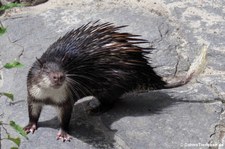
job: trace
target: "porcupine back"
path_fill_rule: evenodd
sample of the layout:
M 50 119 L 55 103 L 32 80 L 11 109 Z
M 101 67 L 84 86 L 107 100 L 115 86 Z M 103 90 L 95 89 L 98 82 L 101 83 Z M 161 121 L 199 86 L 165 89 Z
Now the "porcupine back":
M 137 45 L 147 43 L 147 41 L 139 38 L 138 36 L 127 33 L 118 32 L 118 30 L 126 26 L 119 26 L 117 27 L 110 23 L 100 24 L 96 22 L 94 23 L 89 23 L 69 32 L 50 46 L 40 59 L 40 60 L 45 61 L 45 60 L 59 63 L 69 77 L 74 80 L 74 84 L 76 91 L 85 96 L 90 94 L 94 95 L 111 88 L 117 88 L 122 90 L 121 93 L 136 89 L 139 85 L 143 88 L 159 89 L 164 87 L 165 83 L 160 76 L 157 75 L 147 60 L 146 55 L 151 53 L 152 49 L 150 48 L 143 48 Z

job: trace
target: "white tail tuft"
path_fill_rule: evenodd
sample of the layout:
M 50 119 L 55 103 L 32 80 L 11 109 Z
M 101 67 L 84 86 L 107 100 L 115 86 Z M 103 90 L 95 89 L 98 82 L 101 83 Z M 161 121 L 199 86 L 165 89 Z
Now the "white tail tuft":
M 200 55 L 196 57 L 192 64 L 191 65 L 187 73 L 186 78 L 191 78 L 197 76 L 202 73 L 205 69 L 207 61 L 207 52 L 209 45 L 205 45 L 205 43 L 202 47 Z

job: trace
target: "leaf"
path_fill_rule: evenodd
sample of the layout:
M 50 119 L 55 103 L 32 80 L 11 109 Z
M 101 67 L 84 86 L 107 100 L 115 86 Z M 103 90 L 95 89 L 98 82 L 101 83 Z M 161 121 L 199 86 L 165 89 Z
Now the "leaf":
M 0 95 L 3 95 L 9 98 L 9 100 L 10 98 L 12 102 L 14 99 L 14 95 L 11 93 L 0 93 Z
M 28 139 L 27 134 L 23 129 L 22 127 L 17 124 L 13 121 L 9 121 L 11 122 L 9 123 L 12 128 L 14 129 L 21 135 L 27 139 Z
M 0 125 L 2 125 L 2 121 L 0 121 Z
M 6 32 L 6 28 L 2 27 L 0 27 L 0 36 L 4 34 Z
M 21 139 L 19 137 L 15 138 L 14 138 L 9 135 L 8 134 L 8 138 L 7 139 L 13 142 L 19 147 L 21 142 Z M 13 148 L 15 148 L 14 146 Z
M 24 66 L 24 65 L 19 62 L 20 61 L 14 60 L 13 62 L 7 63 L 4 65 L 4 68 L 8 69 L 17 68 Z
M 16 3 L 15 3 L 9 3 L 5 5 L 3 5 L 0 7 L 0 11 L 1 11 L 4 10 L 2 11 L 16 7 L 20 7 L 24 5 Z
M 20 149 L 17 147 L 12 147 L 9 149 Z

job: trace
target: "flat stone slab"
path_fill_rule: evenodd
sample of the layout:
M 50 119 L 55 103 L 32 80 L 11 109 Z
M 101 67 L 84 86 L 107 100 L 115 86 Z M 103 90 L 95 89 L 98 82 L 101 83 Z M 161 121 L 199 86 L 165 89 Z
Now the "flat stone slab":
M 93 0 L 73 2 L 68 0 L 61 1 L 49 2 L 33 7 L 15 8 L 6 12 L 1 16 L 0 21 L 7 29 L 7 33 L 0 37 L 0 62 L 4 64 L 14 59 L 18 59 L 25 65 L 23 68 L 8 70 L 2 69 L 3 73 L 3 85 L 0 92 L 11 92 L 15 95 L 15 100 L 12 104 L 4 97 L 0 97 L 0 118 L 6 122 L 13 120 L 22 126 L 26 125 L 28 121 L 28 115 L 26 101 L 26 76 L 30 67 L 37 57 L 40 57 L 47 48 L 61 36 L 72 29 L 76 28 L 90 21 L 111 22 L 117 25 L 129 25 L 120 31 L 129 32 L 140 35 L 150 42 L 148 46 L 152 46 L 157 49 L 148 57 L 158 74 L 165 77 L 178 76 L 186 72 L 204 44 L 208 45 L 208 54 L 207 65 L 204 72 L 187 85 L 181 87 L 168 90 L 154 91 L 147 91 L 143 93 L 134 92 L 124 96 L 118 101 L 113 109 L 99 116 L 90 116 L 86 111 L 88 102 L 93 99 L 89 97 L 81 100 L 74 105 L 74 109 L 70 125 L 70 133 L 73 137 L 72 141 L 63 143 L 56 140 L 56 135 L 59 127 L 59 123 L 56 117 L 56 113 L 52 107 L 46 107 L 43 111 L 40 118 L 39 129 L 33 134 L 28 134 L 29 140 L 23 139 L 20 148 L 25 149 L 36 148 L 41 149 L 50 148 L 109 149 L 113 148 L 120 149 L 150 149 L 198 148 L 209 149 L 209 142 L 217 148 L 223 148 L 224 139 L 223 135 L 224 127 L 224 89 L 225 85 L 224 76 L 224 61 L 223 57 L 225 48 L 225 13 L 223 7 L 225 2 L 221 1 L 212 2 L 208 1 L 191 3 L 187 2 L 161 0 L 156 2 L 150 0 L 122 2 L 93 1 Z M 8 141 L 1 141 L 1 148 L 9 148 L 13 145 Z M 9 129 L 9 132 L 17 136 L 15 132 Z M 6 135 L 2 130 L 2 136 Z

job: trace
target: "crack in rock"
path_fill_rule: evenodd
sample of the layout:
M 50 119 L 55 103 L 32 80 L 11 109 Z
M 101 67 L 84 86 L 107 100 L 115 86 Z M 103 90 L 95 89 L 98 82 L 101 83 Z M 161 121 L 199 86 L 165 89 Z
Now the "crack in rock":
M 219 102 L 223 103 L 223 108 L 222 106 L 221 112 L 218 123 L 214 128 L 214 132 L 210 135 L 210 139 L 208 143 L 209 145 L 209 149 L 219 149 L 224 146 L 224 142 L 223 142 L 225 134 L 225 114 L 224 107 L 225 99 L 223 95 L 221 94 L 220 93 L 218 88 L 213 84 L 209 84 L 201 82 L 198 80 L 197 79 L 198 83 L 204 84 L 214 95 L 218 96 L 219 97 L 215 99 L 215 103 L 217 101 L 221 101 Z
M 208 142 L 209 144 L 209 149 L 220 149 L 221 146 L 222 148 L 224 144 L 223 140 L 225 135 L 225 111 L 223 110 L 222 114 L 221 112 L 219 123 L 218 121 L 219 125 L 218 123 L 214 128 L 214 134 L 213 132 L 210 136 L 210 141 Z
M 24 47 L 16 42 L 20 40 L 23 38 L 13 41 L 12 42 L 9 36 L 7 36 L 8 39 L 10 43 L 19 47 L 23 49 L 22 50 L 17 57 L 17 58 L 19 61 L 21 57 L 24 53 Z

